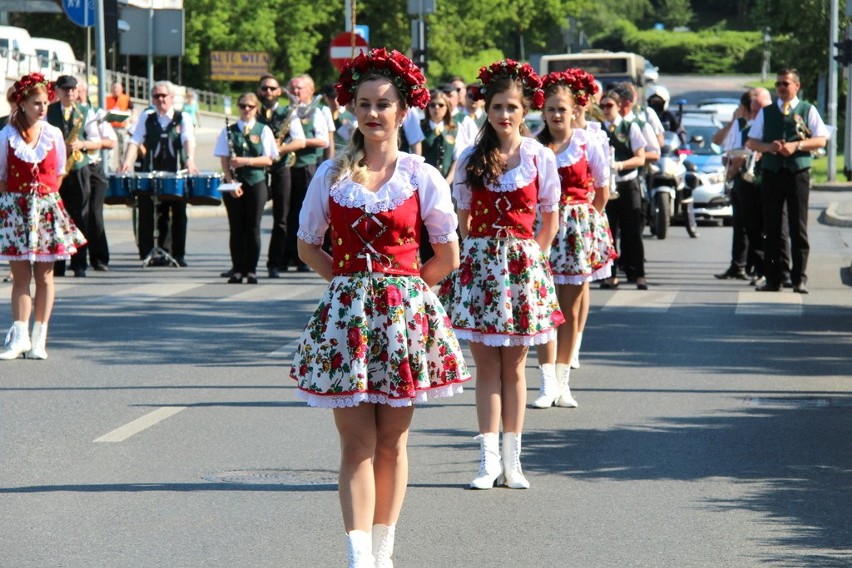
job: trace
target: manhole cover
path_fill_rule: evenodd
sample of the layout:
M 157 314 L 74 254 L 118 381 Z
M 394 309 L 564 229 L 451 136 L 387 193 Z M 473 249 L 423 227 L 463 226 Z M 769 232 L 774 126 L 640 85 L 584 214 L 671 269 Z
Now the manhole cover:
M 266 485 L 303 486 L 338 485 L 338 476 L 337 472 L 322 470 L 300 470 L 296 471 L 278 470 L 244 470 L 242 471 L 232 471 L 208 475 L 201 477 L 207 481 L 217 483 L 252 485 Z

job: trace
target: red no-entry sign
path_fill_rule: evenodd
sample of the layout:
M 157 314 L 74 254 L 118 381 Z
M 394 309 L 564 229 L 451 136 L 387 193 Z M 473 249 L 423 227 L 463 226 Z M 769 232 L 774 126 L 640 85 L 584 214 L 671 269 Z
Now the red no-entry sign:
M 367 41 L 361 36 L 352 32 L 342 32 L 333 39 L 330 45 L 329 54 L 331 63 L 338 71 L 342 71 L 345 64 L 352 58 L 356 56 L 360 53 L 368 51 L 369 47 Z M 354 36 L 354 53 L 352 47 L 353 41 Z

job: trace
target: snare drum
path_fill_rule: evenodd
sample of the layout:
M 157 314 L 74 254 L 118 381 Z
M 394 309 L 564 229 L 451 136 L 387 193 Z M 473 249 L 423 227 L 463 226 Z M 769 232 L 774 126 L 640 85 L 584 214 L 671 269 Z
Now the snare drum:
M 123 174 L 110 174 L 109 181 L 105 198 L 104 203 L 108 205 L 132 205 L 132 197 L 136 184 L 136 176 L 133 172 Z
M 186 176 L 183 174 L 161 172 L 157 174 L 156 193 L 161 201 L 181 201 L 185 199 L 186 195 Z
M 155 182 L 156 175 L 148 172 L 138 172 L 136 175 L 136 181 L 134 186 L 131 191 L 135 195 L 153 195 L 155 190 Z
M 188 201 L 190 205 L 207 205 L 216 206 L 220 205 L 222 200 L 221 195 L 218 189 L 222 181 L 223 175 L 217 172 L 207 172 L 205 171 L 189 178 L 189 196 Z

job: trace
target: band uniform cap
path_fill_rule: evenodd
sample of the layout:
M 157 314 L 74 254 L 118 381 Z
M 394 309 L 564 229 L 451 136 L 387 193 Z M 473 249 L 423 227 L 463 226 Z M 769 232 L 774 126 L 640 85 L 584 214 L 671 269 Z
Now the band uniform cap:
M 76 78 L 72 76 L 68 75 L 62 75 L 57 78 L 55 85 L 57 89 L 68 89 L 77 87 L 78 83 Z

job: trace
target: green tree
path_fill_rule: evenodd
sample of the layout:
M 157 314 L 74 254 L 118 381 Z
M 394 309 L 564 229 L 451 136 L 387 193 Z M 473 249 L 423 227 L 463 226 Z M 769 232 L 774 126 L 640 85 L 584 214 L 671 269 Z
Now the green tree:
M 672 28 L 682 26 L 687 26 L 693 21 L 694 15 L 690 0 L 658 0 L 658 6 L 656 10 L 656 16 L 657 20 L 663 23 L 668 27 Z

